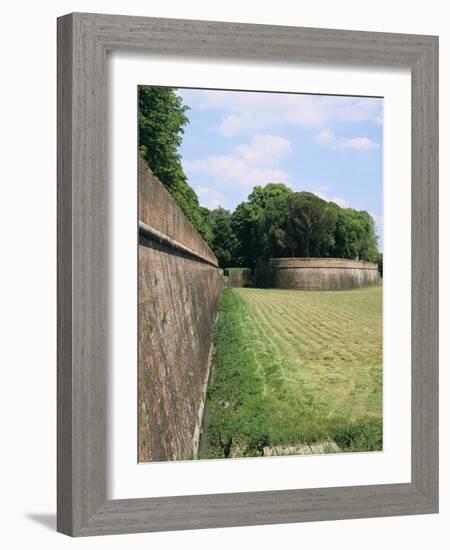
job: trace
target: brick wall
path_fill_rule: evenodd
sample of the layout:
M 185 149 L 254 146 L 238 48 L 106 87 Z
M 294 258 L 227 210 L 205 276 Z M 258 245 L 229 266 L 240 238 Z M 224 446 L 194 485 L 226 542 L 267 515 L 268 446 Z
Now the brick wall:
M 232 269 L 225 269 L 224 272 L 225 281 L 225 286 L 230 287 L 243 287 L 250 286 L 252 283 L 251 270 L 248 268 L 234 268 Z
M 274 258 L 265 263 L 260 263 L 256 270 L 256 286 L 264 287 L 311 290 L 330 289 L 343 289 L 359 287 L 378 282 L 379 278 L 378 266 L 374 263 L 353 260 L 325 258 Z
M 139 358 L 139 461 L 184 460 L 196 454 L 209 369 L 209 357 L 219 294 L 222 286 L 222 278 L 215 256 L 175 203 L 158 179 L 153 175 L 144 161 L 140 160 L 139 169 Z

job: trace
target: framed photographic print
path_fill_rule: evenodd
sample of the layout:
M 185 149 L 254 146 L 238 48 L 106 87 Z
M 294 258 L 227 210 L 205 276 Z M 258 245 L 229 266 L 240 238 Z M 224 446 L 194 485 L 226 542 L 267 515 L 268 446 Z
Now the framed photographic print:
M 71 13 L 58 22 L 58 530 L 72 536 L 265 524 L 438 512 L 437 310 L 438 48 L 437 37 Z

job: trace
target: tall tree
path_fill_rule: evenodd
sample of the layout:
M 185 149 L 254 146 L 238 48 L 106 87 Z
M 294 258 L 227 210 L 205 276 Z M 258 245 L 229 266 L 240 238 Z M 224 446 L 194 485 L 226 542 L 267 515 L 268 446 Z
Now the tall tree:
M 172 195 L 185 215 L 206 241 L 210 244 L 213 236 L 208 214 L 200 207 L 197 195 L 187 182 L 181 163 L 181 157 L 178 151 L 181 144 L 185 126 L 189 121 L 186 112 L 189 108 L 183 104 L 182 100 L 172 88 L 149 86 L 139 86 L 139 153 L 147 162 L 150 168 Z
M 379 254 L 377 246 L 377 240 L 375 224 L 373 219 L 367 211 L 359 211 L 358 214 L 362 228 L 359 244 L 358 256 L 362 259 L 374 262 L 378 261 Z
M 238 206 L 231 217 L 231 224 L 238 240 L 237 249 L 238 265 L 253 267 L 259 259 L 287 256 L 296 257 L 338 257 L 376 261 L 378 257 L 377 244 L 374 221 L 367 212 L 341 207 L 334 203 L 326 201 L 309 192 L 294 192 L 283 184 L 271 184 L 264 186 L 256 186 L 245 201 Z
M 359 211 L 349 208 L 339 209 L 336 222 L 334 255 L 339 257 L 372 261 L 377 261 L 378 257 L 377 239 L 374 221 L 372 217 L 365 211 Z
M 306 192 L 295 192 L 282 183 L 269 183 L 264 186 L 255 186 L 246 201 L 242 202 L 232 214 L 221 208 L 211 211 L 201 206 L 195 192 L 189 185 L 182 167 L 179 151 L 185 126 L 189 122 L 186 113 L 188 109 L 172 88 L 141 86 L 139 90 L 139 151 L 154 173 L 166 187 L 189 220 L 213 249 L 222 267 L 239 266 L 253 267 L 258 260 L 283 256 L 328 257 L 332 256 L 377 261 L 379 256 L 374 221 L 367 212 L 341 208 L 336 204 L 322 200 L 314 194 Z
M 236 207 L 231 217 L 231 226 L 237 239 L 237 245 L 235 255 L 237 265 L 247 267 L 253 268 L 257 259 L 259 258 L 259 247 L 260 223 L 262 214 L 262 210 L 256 205 L 250 202 L 243 202 Z
M 235 253 L 236 255 L 237 240 L 231 225 L 231 213 L 227 210 L 221 207 L 218 207 L 210 212 L 213 235 L 212 248 L 219 262 L 219 266 L 223 268 L 230 267 L 236 265 Z
M 292 256 L 309 257 L 325 257 L 329 256 L 334 246 L 334 232 L 337 214 L 333 203 L 329 203 L 309 192 L 293 193 L 289 199 L 289 212 L 287 228 L 288 236 L 288 246 Z
M 276 256 L 285 249 L 285 229 L 287 210 L 287 200 L 292 191 L 282 183 L 270 183 L 265 186 L 255 186 L 247 201 L 240 204 L 233 213 L 231 219 L 231 224 L 238 240 L 237 253 L 239 265 L 253 267 L 258 259 Z

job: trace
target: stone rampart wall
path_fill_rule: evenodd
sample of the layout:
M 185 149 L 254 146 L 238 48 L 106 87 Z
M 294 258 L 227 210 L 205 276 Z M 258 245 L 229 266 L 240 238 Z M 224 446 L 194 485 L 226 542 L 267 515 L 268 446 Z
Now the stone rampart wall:
M 256 284 L 260 287 L 291 289 L 314 290 L 355 288 L 378 282 L 379 278 L 378 266 L 374 263 L 354 260 L 327 258 L 273 258 L 267 262 L 258 264 L 256 270 Z
M 235 268 L 231 269 L 224 269 L 224 275 L 226 279 L 226 287 L 243 287 L 250 286 L 252 283 L 251 270 L 248 268 Z
M 170 195 L 141 159 L 139 173 L 139 387 L 138 395 L 139 417 L 139 461 L 185 460 L 195 455 L 197 450 L 209 371 L 209 358 L 219 295 L 222 285 L 222 275 L 215 256 L 175 203 Z

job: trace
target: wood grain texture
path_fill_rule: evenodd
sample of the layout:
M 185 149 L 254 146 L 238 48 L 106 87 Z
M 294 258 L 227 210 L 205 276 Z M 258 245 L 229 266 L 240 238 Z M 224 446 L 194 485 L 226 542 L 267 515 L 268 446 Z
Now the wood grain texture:
M 57 451 L 57 530 L 64 532 L 71 532 L 73 491 L 72 490 L 72 447 L 71 434 L 72 412 L 72 386 L 71 382 L 72 362 L 72 263 L 71 259 L 72 243 L 71 221 L 72 217 L 71 171 L 72 163 L 72 61 L 72 21 L 70 16 L 58 20 L 58 56 L 57 63 L 58 103 L 57 108 L 58 114 L 57 197 L 58 210 L 57 229 L 57 277 L 58 281 L 57 298 L 57 360 L 58 364 L 57 381 L 58 402 L 57 407 L 58 440 Z
M 58 507 L 58 531 L 74 536 L 296 522 L 438 512 L 438 166 L 438 37 L 305 28 L 87 14 L 71 14 L 58 19 Z M 225 57 L 238 63 L 242 59 L 288 63 L 306 62 L 410 67 L 412 76 L 412 458 L 412 482 L 401 484 L 122 500 L 107 501 L 106 494 L 108 462 L 106 457 L 108 344 L 108 252 L 110 245 L 107 234 L 109 203 L 106 169 L 106 51 L 128 48 L 141 52 L 196 57 Z
M 431 499 L 437 511 L 438 505 L 438 310 L 439 306 L 438 289 L 438 153 L 438 43 L 436 39 L 421 54 L 413 66 L 411 75 L 412 81 L 412 218 L 411 238 L 412 266 L 412 302 L 411 306 L 412 376 L 412 480 L 416 488 Z

